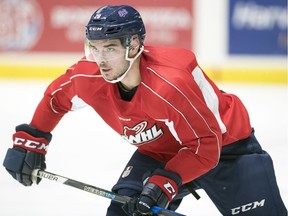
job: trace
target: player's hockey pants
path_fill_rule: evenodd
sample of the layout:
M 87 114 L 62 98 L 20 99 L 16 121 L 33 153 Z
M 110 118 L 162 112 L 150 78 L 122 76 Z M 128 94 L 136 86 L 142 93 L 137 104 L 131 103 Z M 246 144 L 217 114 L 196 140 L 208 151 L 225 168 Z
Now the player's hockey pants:
M 268 153 L 262 150 L 254 135 L 253 131 L 251 136 L 246 139 L 236 142 L 222 148 L 221 157 L 218 165 L 212 170 L 191 182 L 190 187 L 191 185 L 196 189 L 204 189 L 205 191 L 221 213 L 222 215 L 257 216 L 287 216 L 287 211 L 281 198 L 277 184 L 272 161 Z M 164 168 L 164 164 L 136 151 L 131 158 L 123 172 L 117 183 L 112 190 L 120 194 L 130 196 L 138 194 L 142 191 L 142 176 L 148 170 L 153 170 L 157 168 Z M 174 199 L 169 208 L 173 210 L 177 209 L 183 197 L 190 193 L 185 185 L 179 189 L 179 194 Z M 117 216 L 126 215 L 121 208 L 122 204 L 116 203 L 112 201 L 107 212 L 107 216 Z M 191 215 L 197 215 L 191 208 Z

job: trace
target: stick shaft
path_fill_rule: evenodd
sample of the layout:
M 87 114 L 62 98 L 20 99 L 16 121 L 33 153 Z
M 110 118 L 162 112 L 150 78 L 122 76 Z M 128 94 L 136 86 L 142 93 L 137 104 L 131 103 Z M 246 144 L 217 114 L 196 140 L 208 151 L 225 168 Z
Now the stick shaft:
M 130 197 L 126 196 L 119 195 L 110 191 L 97 187 L 78 181 L 65 177 L 49 172 L 41 170 L 34 170 L 33 174 L 31 174 L 35 177 L 39 177 L 43 179 L 46 179 L 60 183 L 79 189 L 93 194 L 107 198 L 124 204 L 125 203 L 131 199 Z
M 32 181 L 36 181 L 37 177 L 44 179 L 48 179 L 49 180 L 67 185 L 84 191 L 87 192 L 113 200 L 117 202 L 125 204 L 127 202 L 131 199 L 130 197 L 121 195 L 101 188 L 97 187 L 78 181 L 59 175 L 53 173 L 38 169 L 35 169 L 32 173 Z M 153 214 L 157 214 L 160 216 L 185 216 L 185 215 L 156 206 L 154 208 L 153 206 L 151 211 Z

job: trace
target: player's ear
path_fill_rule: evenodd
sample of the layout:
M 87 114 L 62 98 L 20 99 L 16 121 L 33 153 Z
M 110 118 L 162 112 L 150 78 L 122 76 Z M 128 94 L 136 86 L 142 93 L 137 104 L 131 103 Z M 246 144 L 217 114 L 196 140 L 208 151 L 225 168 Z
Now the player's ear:
M 130 48 L 129 51 L 129 57 L 132 58 L 137 55 L 138 51 L 139 53 L 140 45 L 140 41 L 138 37 L 134 37 L 132 41 L 131 42 Z

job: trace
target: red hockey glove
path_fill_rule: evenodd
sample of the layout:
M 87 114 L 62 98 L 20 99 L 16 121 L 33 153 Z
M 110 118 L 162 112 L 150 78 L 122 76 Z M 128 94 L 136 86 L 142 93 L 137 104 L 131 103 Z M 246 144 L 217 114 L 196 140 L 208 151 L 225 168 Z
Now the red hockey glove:
M 46 169 L 45 159 L 45 155 L 50 141 L 51 141 L 52 137 L 51 133 L 46 133 L 39 130 L 27 124 L 23 124 L 16 127 L 16 132 L 13 136 L 13 148 L 9 148 L 5 157 L 3 165 L 6 169 L 12 176 L 15 179 L 25 186 L 29 186 L 32 185 L 31 174 L 34 169 Z M 37 177 L 37 185 L 41 179 Z
M 152 175 L 144 185 L 142 192 L 138 198 L 134 198 L 126 204 L 125 204 L 123 208 L 125 212 L 129 215 L 146 215 L 150 213 L 153 206 L 158 206 L 163 208 L 167 208 L 172 199 L 176 196 L 178 192 L 178 188 L 182 182 L 181 177 L 177 174 L 166 170 L 158 169 L 152 173 Z

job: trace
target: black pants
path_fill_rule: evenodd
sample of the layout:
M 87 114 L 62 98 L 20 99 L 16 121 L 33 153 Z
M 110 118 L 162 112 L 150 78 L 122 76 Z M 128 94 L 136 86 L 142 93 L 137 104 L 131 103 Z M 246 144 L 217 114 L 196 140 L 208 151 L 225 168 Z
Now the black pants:
M 280 195 L 276 180 L 272 161 L 268 153 L 262 150 L 252 131 L 251 136 L 245 139 L 226 146 L 222 150 L 220 160 L 218 165 L 207 173 L 196 179 L 190 183 L 196 189 L 203 189 L 214 203 L 222 215 L 269 216 L 287 216 L 287 211 Z M 141 193 L 143 187 L 142 182 L 142 176 L 148 170 L 153 170 L 157 168 L 164 168 L 164 164 L 136 151 L 131 158 L 118 181 L 112 190 L 120 194 L 130 196 Z M 185 196 L 190 193 L 185 185 L 179 189 L 179 193 L 174 199 L 169 208 L 175 211 Z M 107 212 L 107 216 L 117 216 L 126 215 L 121 208 L 122 204 L 119 204 L 112 201 Z M 191 216 L 193 211 L 191 208 Z

